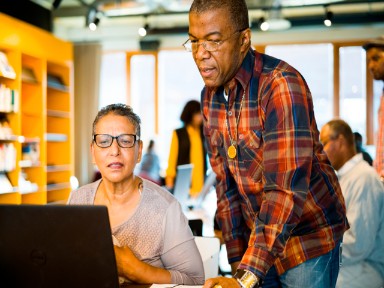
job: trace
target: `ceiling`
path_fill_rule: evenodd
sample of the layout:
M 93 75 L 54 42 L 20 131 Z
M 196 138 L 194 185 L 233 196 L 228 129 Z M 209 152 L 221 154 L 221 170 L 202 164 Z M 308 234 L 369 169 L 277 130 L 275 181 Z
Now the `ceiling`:
M 134 21 L 149 26 L 148 34 L 163 34 L 186 33 L 188 25 L 188 10 L 193 0 L 68 0 L 32 0 L 35 2 L 51 10 L 54 24 L 74 28 L 84 28 L 92 15 L 100 18 L 99 27 L 113 26 Z M 368 1 L 350 0 L 247 0 L 251 25 L 252 29 L 259 29 L 259 21 L 261 17 L 274 19 L 279 12 L 281 17 L 289 20 L 292 28 L 314 25 L 323 25 L 326 10 L 333 12 L 333 23 L 337 25 L 349 25 L 373 23 L 384 23 L 384 1 L 372 0 Z

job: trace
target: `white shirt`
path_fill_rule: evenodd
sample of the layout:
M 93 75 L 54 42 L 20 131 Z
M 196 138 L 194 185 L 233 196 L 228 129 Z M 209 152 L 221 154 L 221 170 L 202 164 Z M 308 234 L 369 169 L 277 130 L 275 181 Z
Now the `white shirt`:
M 367 262 L 375 268 L 381 275 L 384 280 L 384 186 L 381 182 L 375 170 L 364 161 L 361 153 L 357 154 L 342 166 L 338 171 L 340 186 L 345 199 L 348 220 L 350 225 L 350 229 L 344 233 L 342 255 L 343 265 L 355 264 L 363 261 Z

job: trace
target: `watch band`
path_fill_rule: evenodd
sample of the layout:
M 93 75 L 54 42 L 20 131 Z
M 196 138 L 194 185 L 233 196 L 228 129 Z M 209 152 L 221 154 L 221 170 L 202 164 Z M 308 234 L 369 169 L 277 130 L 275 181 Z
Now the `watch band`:
M 242 288 L 258 288 L 260 284 L 260 278 L 259 278 L 251 272 L 247 270 L 243 269 L 238 269 L 234 276 L 234 278 L 236 278 Z

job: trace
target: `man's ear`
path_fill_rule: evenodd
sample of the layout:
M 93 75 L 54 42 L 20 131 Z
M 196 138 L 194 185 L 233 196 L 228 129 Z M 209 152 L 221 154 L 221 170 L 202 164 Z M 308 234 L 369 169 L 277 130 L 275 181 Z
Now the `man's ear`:
M 242 50 L 248 50 L 249 46 L 250 48 L 251 40 L 251 33 L 250 28 L 247 28 L 247 29 L 241 32 L 242 33 L 241 38 L 241 42 Z

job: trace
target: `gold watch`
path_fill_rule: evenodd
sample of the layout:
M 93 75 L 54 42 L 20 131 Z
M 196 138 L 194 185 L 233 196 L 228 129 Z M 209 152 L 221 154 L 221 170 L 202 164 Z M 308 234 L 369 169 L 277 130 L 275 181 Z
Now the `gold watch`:
M 261 283 L 261 279 L 255 275 L 251 272 L 247 270 L 243 269 L 238 269 L 233 277 L 236 278 L 242 288 L 257 288 L 259 287 Z

